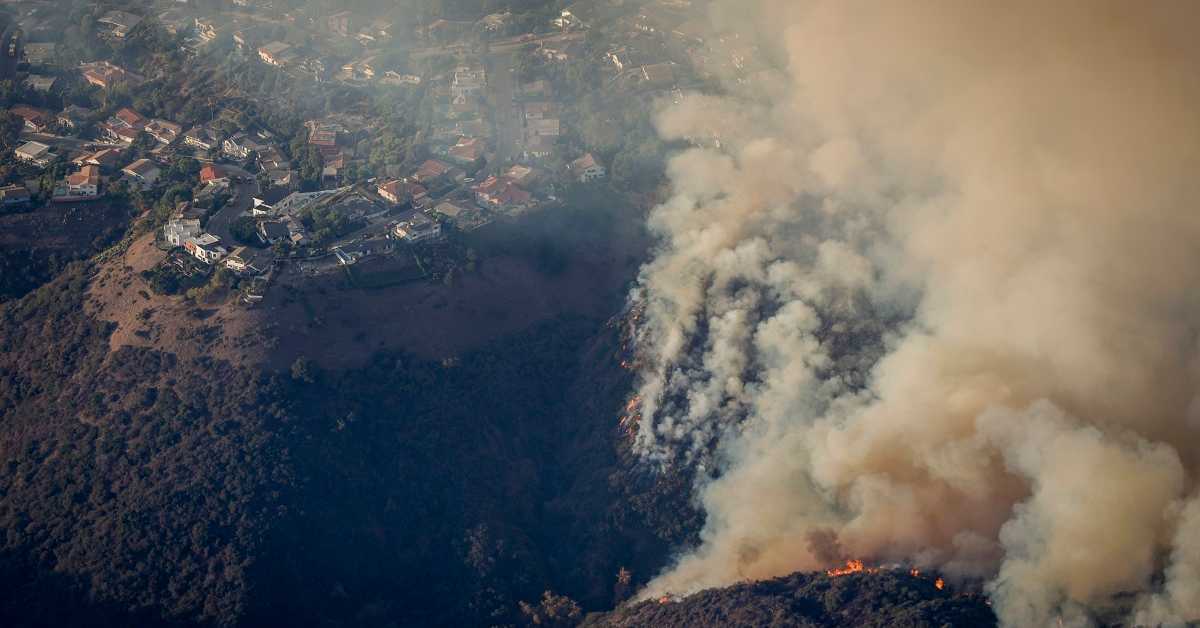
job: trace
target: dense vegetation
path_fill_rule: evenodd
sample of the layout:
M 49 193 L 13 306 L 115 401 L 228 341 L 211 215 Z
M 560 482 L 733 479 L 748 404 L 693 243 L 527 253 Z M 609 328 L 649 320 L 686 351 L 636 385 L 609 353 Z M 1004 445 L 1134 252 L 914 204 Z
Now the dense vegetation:
M 653 599 L 609 613 L 590 616 L 581 624 L 586 628 L 618 628 L 652 626 L 659 628 L 753 627 L 824 628 L 851 626 L 859 628 L 929 628 L 951 626 L 982 628 L 996 625 L 996 619 L 983 597 L 976 595 L 961 595 L 936 588 L 933 579 L 912 577 L 903 571 L 886 571 L 879 573 L 863 573 L 831 578 L 821 574 L 796 574 L 776 579 L 705 591 L 678 601 L 660 603 Z
M 643 582 L 662 562 L 671 530 L 656 531 L 650 513 L 673 520 L 683 487 L 658 484 L 621 461 L 613 420 L 630 376 L 615 365 L 612 332 L 592 320 L 558 320 L 455 360 L 434 363 L 402 355 L 381 355 L 363 369 L 326 372 L 307 362 L 275 374 L 203 359 L 187 362 L 168 354 L 128 347 L 109 353 L 107 326 L 83 313 L 88 268 L 79 263 L 45 287 L 0 308 L 0 486 L 0 585 L 7 591 L 0 613 L 4 625 L 63 625 L 86 617 L 88 625 L 154 625 L 175 622 L 221 625 L 490 625 L 522 622 L 519 601 L 536 601 L 547 588 L 562 592 L 587 610 L 603 610 L 628 595 L 629 585 L 614 590 L 623 567 Z

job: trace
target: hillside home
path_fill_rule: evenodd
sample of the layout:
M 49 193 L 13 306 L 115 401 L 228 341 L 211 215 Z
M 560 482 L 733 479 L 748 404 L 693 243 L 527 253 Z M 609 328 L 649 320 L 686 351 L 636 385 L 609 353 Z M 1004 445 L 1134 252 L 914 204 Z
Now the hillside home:
M 29 191 L 25 186 L 17 184 L 13 184 L 0 187 L 0 205 L 6 206 L 10 206 L 26 204 L 30 202 L 31 198 Z
M 474 188 L 477 204 L 493 209 L 515 208 L 528 206 L 532 200 L 531 194 L 506 178 L 493 175 Z
M 118 39 L 123 39 L 142 21 L 142 17 L 131 13 L 117 10 L 113 10 L 105 14 L 97 20 L 97 23 L 108 28 L 108 32 L 114 37 Z
M 176 140 L 182 133 L 183 129 L 181 125 L 166 120 L 156 119 L 152 119 L 145 125 L 144 130 L 162 144 L 170 144 Z
M 184 135 L 184 142 L 186 145 L 208 151 L 212 150 L 221 144 L 219 133 L 215 130 L 206 126 L 199 126 L 189 129 Z
M 188 238 L 184 240 L 184 247 L 186 251 L 207 264 L 212 264 L 218 261 L 228 253 L 217 236 L 209 233 L 205 233 Z
M 70 105 L 57 115 L 57 121 L 65 127 L 73 129 L 83 125 L 94 115 L 94 111 L 90 109 L 74 105 Z
M 175 219 L 167 222 L 162 231 L 164 240 L 173 246 L 182 246 L 187 239 L 197 236 L 201 233 L 201 227 L 199 219 Z
M 55 121 L 55 116 L 49 111 L 23 104 L 19 104 L 10 108 L 10 113 L 19 117 L 24 121 L 24 126 L 26 130 L 34 132 L 42 132 Z
M 67 176 L 65 180 L 66 196 L 78 198 L 95 198 L 99 196 L 100 176 L 100 170 L 98 166 L 90 165 L 85 165 L 76 173 Z
M 569 164 L 568 169 L 571 174 L 579 181 L 585 183 L 605 177 L 606 173 L 605 169 L 595 159 L 593 155 L 589 152 Z
M 412 212 L 395 225 L 393 231 L 394 235 L 399 238 L 411 243 L 417 243 L 435 240 L 441 237 L 441 224 L 418 212 Z
M 283 42 L 276 41 L 266 44 L 258 49 L 258 55 L 263 62 L 273 66 L 280 67 L 284 66 L 294 58 L 291 52 L 291 45 Z
M 377 187 L 377 191 L 380 196 L 386 200 L 394 204 L 401 204 L 412 201 L 419 201 L 427 196 L 427 190 L 422 186 L 418 184 L 405 181 L 395 180 L 391 180 Z
M 269 268 L 273 258 L 268 252 L 240 246 L 234 249 L 223 261 L 224 266 L 237 273 L 245 275 L 256 275 L 264 273 Z
M 18 160 L 34 164 L 41 167 L 45 167 L 52 163 L 57 156 L 51 152 L 50 146 L 40 142 L 30 141 L 15 149 L 14 155 Z
M 148 159 L 143 158 L 135 161 L 125 167 L 122 171 L 129 179 L 136 183 L 141 187 L 146 187 L 153 186 L 157 181 L 160 175 L 160 171 L 158 167 Z

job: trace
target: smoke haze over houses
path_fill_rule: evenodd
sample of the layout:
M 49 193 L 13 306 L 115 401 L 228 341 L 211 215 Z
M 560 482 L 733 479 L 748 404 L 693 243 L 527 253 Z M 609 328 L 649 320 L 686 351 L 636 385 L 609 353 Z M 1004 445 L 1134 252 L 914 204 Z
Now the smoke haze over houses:
M 1006 625 L 1086 625 L 1123 593 L 1137 594 L 1130 619 L 1148 625 L 1200 619 L 1200 503 L 1196 496 L 1200 309 L 1200 179 L 1193 174 L 1200 154 L 1200 41 L 1193 35 L 1200 7 L 1186 2 L 881 3 L 856 1 L 718 0 L 710 15 L 724 39 L 758 44 L 766 68 L 727 77 L 724 95 L 691 95 L 660 114 L 659 129 L 667 139 L 719 138 L 676 155 L 668 167 L 674 194 L 650 216 L 662 248 L 643 270 L 633 298 L 645 307 L 637 448 L 658 465 L 699 467 L 698 497 L 708 516 L 701 544 L 650 584 L 644 596 L 686 592 L 859 558 L 903 561 L 985 581 Z

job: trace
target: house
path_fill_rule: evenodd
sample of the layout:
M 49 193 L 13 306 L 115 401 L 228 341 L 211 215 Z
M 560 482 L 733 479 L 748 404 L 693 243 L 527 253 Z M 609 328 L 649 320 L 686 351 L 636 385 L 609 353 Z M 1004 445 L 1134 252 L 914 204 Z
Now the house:
M 482 183 L 475 187 L 476 201 L 479 205 L 495 209 L 522 207 L 528 206 L 532 200 L 531 194 L 506 178 L 494 176 L 489 177 Z
M 502 31 L 512 21 L 513 15 L 509 10 L 504 12 L 490 14 L 483 17 L 477 25 L 485 31 L 494 33 Z
M 388 84 L 417 86 L 421 84 L 421 77 L 416 75 L 408 74 L 403 74 L 390 70 L 384 71 L 384 77 L 381 82 Z
M 503 176 L 518 185 L 524 188 L 528 188 L 538 180 L 538 172 L 532 168 L 528 166 L 517 164 L 508 169 Z
M 258 164 L 262 170 L 267 171 L 286 169 L 290 167 L 290 162 L 286 159 L 278 149 L 272 146 L 267 146 L 257 151 L 258 155 Z
M 142 82 L 143 78 L 107 61 L 81 64 L 80 68 L 86 81 L 103 89 L 107 89 L 118 82 L 125 82 L 133 84 L 138 84 Z
M 227 250 L 222 246 L 219 237 L 209 233 L 204 233 L 199 235 L 190 237 L 184 240 L 184 247 L 187 251 L 198 259 L 208 264 L 212 264 L 218 261 L 227 254 Z
M 440 223 L 432 220 L 420 212 L 411 212 L 392 229 L 395 236 L 411 243 L 416 243 L 436 240 L 442 235 Z
M 209 164 L 202 167 L 199 174 L 199 181 L 202 183 L 207 183 L 216 180 L 227 179 L 226 175 L 216 166 Z
M 567 9 L 563 9 L 560 13 L 560 17 L 556 18 L 551 21 L 552 25 L 564 31 L 583 28 L 585 25 L 580 18 L 573 14 L 571 10 Z
M 626 87 L 666 88 L 675 84 L 675 63 L 669 62 L 642 66 L 632 71 L 632 73 L 624 78 Z
M 220 34 L 222 30 L 222 25 L 215 17 L 196 17 L 194 20 L 194 27 L 196 34 L 203 42 L 208 43 L 214 41 Z
M 160 171 L 158 167 L 148 159 L 143 158 L 135 161 L 121 170 L 132 180 L 138 183 L 140 186 L 147 187 L 154 185 L 160 175 Z
M 164 226 L 162 231 L 164 240 L 173 246 L 183 246 L 184 241 L 190 238 L 198 236 L 201 232 L 201 227 L 199 219 L 185 219 L 181 218 L 168 221 Z
M 272 187 L 290 189 L 298 182 L 298 172 L 288 169 L 272 169 L 266 173 Z
M 144 130 L 162 144 L 170 144 L 176 140 L 182 133 L 183 129 L 181 125 L 166 120 L 156 119 L 152 119 L 145 125 Z
M 524 145 L 523 156 L 527 159 L 545 159 L 553 154 L 556 146 L 556 138 L 545 136 L 533 136 L 526 138 Z
M 312 205 L 338 193 L 339 190 L 321 190 L 312 192 L 295 192 L 282 199 L 274 205 L 276 211 L 281 215 L 292 215 L 299 214 Z
M 106 148 L 97 151 L 93 153 L 82 155 L 72 161 L 76 166 L 93 165 L 103 168 L 110 168 L 116 165 L 122 154 L 121 149 Z
M 56 43 L 26 43 L 24 47 L 24 52 L 26 60 L 30 65 L 46 65 L 51 63 L 54 59 L 56 52 Z
M 354 14 L 350 11 L 341 11 L 331 15 L 326 18 L 326 23 L 327 27 L 330 32 L 341 36 L 346 37 L 356 30 L 354 27 L 356 20 Z
M 224 154 L 232 158 L 240 160 L 244 160 L 248 158 L 252 152 L 256 152 L 265 147 L 249 135 L 243 132 L 239 132 L 227 138 L 222 142 L 222 149 Z
M 216 201 L 219 196 L 228 192 L 229 188 L 229 180 L 226 178 L 219 178 L 208 181 L 195 195 L 193 202 L 195 206 L 207 209 L 211 209 L 215 208 Z
M 606 173 L 605 169 L 595 159 L 590 152 L 568 164 L 568 171 L 579 181 L 585 183 L 605 177 Z
M 145 128 L 146 120 L 141 114 L 130 108 L 124 107 L 113 114 L 114 124 L 123 125 L 129 128 L 134 128 L 138 129 Z
M 385 41 L 391 39 L 394 28 L 394 23 L 384 18 L 377 18 L 368 25 L 360 30 L 355 36 L 358 41 L 365 46 L 378 42 Z
M 206 126 L 198 126 L 188 130 L 184 135 L 184 144 L 204 150 L 210 151 L 220 145 L 220 138 L 218 132 L 211 128 Z
M 11 206 L 25 204 L 30 202 L 31 198 L 29 191 L 25 186 L 17 184 L 13 184 L 0 187 L 0 205 L 7 206 Z
M 426 160 L 418 169 L 413 177 L 418 183 L 435 182 L 445 177 L 451 172 L 451 166 L 443 162 L 436 160 Z
M 73 129 L 77 128 L 88 122 L 94 113 L 91 109 L 70 105 L 57 115 L 57 119 L 58 123 L 65 127 Z
M 90 165 L 85 165 L 76 173 L 65 177 L 66 191 L 65 197 L 84 198 L 95 198 L 99 196 L 100 170 L 98 166 Z
M 257 231 L 260 238 L 267 244 L 272 244 L 289 238 L 290 234 L 288 227 L 282 222 L 278 221 L 260 221 L 257 225 Z
M 452 160 L 464 165 L 469 165 L 473 164 L 484 156 L 485 148 L 483 141 L 478 138 L 461 137 L 455 145 L 448 150 L 448 157 Z
M 107 139 L 125 144 L 126 145 L 131 145 L 142 131 L 138 129 L 122 125 L 114 125 L 108 122 L 104 122 L 99 125 L 99 129 Z
M 181 12 L 169 9 L 158 14 L 156 19 L 166 32 L 172 35 L 178 35 L 180 32 L 185 31 L 192 22 L 185 17 Z
M 524 103 L 524 116 L 526 120 L 538 120 L 556 116 L 558 107 L 557 103 L 544 101 L 533 101 Z
M 23 119 L 24 123 L 25 129 L 34 132 L 42 132 L 55 120 L 55 116 L 49 111 L 23 104 L 19 104 L 10 108 L 9 112 Z
M 541 136 L 546 137 L 558 137 L 561 133 L 560 122 L 558 118 L 539 118 L 526 121 L 526 135 L 529 137 Z
M 679 40 L 687 45 L 702 45 L 711 30 L 711 25 L 707 20 L 697 17 L 693 17 L 675 27 L 671 32 L 671 36 Z
M 288 232 L 288 239 L 293 245 L 302 246 L 308 244 L 308 239 L 302 223 L 298 220 L 292 217 L 288 217 L 285 222 Z
M 465 212 L 469 212 L 473 209 L 451 201 L 445 201 L 435 206 L 433 211 L 452 220 L 457 218 Z
M 100 129 L 107 138 L 126 144 L 132 144 L 140 132 L 147 126 L 147 120 L 137 112 L 127 107 L 119 110 L 108 119 L 99 125 Z
M 291 45 L 284 42 L 276 41 L 266 44 L 258 49 L 258 55 L 263 62 L 276 67 L 281 67 L 288 63 L 293 57 L 291 53 Z
M 40 142 L 30 141 L 15 149 L 14 155 L 18 160 L 37 165 L 41 167 L 45 167 L 52 163 L 57 156 L 51 152 L 50 146 Z
M 358 80 L 369 80 L 374 78 L 379 73 L 376 64 L 377 55 L 370 55 L 346 64 L 342 66 L 342 71 L 346 78 Z
M 482 67 L 460 66 L 455 69 L 450 87 L 452 102 L 457 103 L 464 103 L 477 99 L 486 86 L 486 72 Z
M 254 47 L 261 39 L 263 29 L 253 26 L 245 28 L 241 28 L 234 30 L 232 35 L 234 43 L 238 48 L 243 50 Z
M 427 190 L 420 185 L 409 182 L 397 180 L 391 180 L 377 187 L 377 191 L 380 196 L 385 199 L 394 204 L 400 204 L 411 201 L 419 200 L 427 196 Z
M 553 92 L 551 84 L 545 79 L 541 79 L 525 84 L 521 89 L 522 96 L 526 98 L 549 97 Z
M 269 252 L 248 248 L 243 246 L 235 248 L 223 262 L 226 267 L 237 273 L 247 275 L 257 275 L 266 272 L 274 260 Z
M 25 80 L 25 85 L 36 92 L 43 93 L 47 93 L 52 90 L 57 81 L 57 77 L 32 74 Z
M 118 10 L 114 10 L 107 13 L 97 20 L 98 23 L 107 26 L 111 35 L 119 39 L 124 39 L 142 20 L 141 16 Z
M 337 131 L 328 129 L 319 128 L 315 128 L 310 131 L 308 142 L 309 145 L 316 147 L 323 157 L 331 157 L 338 152 L 337 141 Z

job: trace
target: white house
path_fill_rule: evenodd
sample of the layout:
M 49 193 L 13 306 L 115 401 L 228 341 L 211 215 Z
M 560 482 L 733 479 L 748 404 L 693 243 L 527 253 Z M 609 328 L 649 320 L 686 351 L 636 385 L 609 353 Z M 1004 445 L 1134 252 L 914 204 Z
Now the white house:
M 65 178 L 67 196 L 81 198 L 94 198 L 99 196 L 100 172 L 99 167 L 92 165 L 84 165 L 77 173 L 69 175 Z
M 47 166 L 54 160 L 55 156 L 51 151 L 50 146 L 40 142 L 30 141 L 17 148 L 14 152 L 17 159 L 43 167 Z
M 182 246 L 187 239 L 197 236 L 202 232 L 199 219 L 177 219 L 166 222 L 163 228 L 163 235 L 165 240 L 173 246 Z
M 421 213 L 413 212 L 395 226 L 394 231 L 396 237 L 415 243 L 437 239 L 441 236 L 441 224 L 430 219 Z
M 218 261 L 227 254 L 227 250 L 220 244 L 220 240 L 217 236 L 208 233 L 204 233 L 197 236 L 187 238 L 184 242 L 185 249 L 191 254 L 202 261 L 208 264 L 212 264 Z
M 604 167 L 599 164 L 591 153 L 587 153 L 574 161 L 569 165 L 569 169 L 573 176 L 577 178 L 580 182 L 586 183 L 598 179 L 604 178 L 606 174 Z

